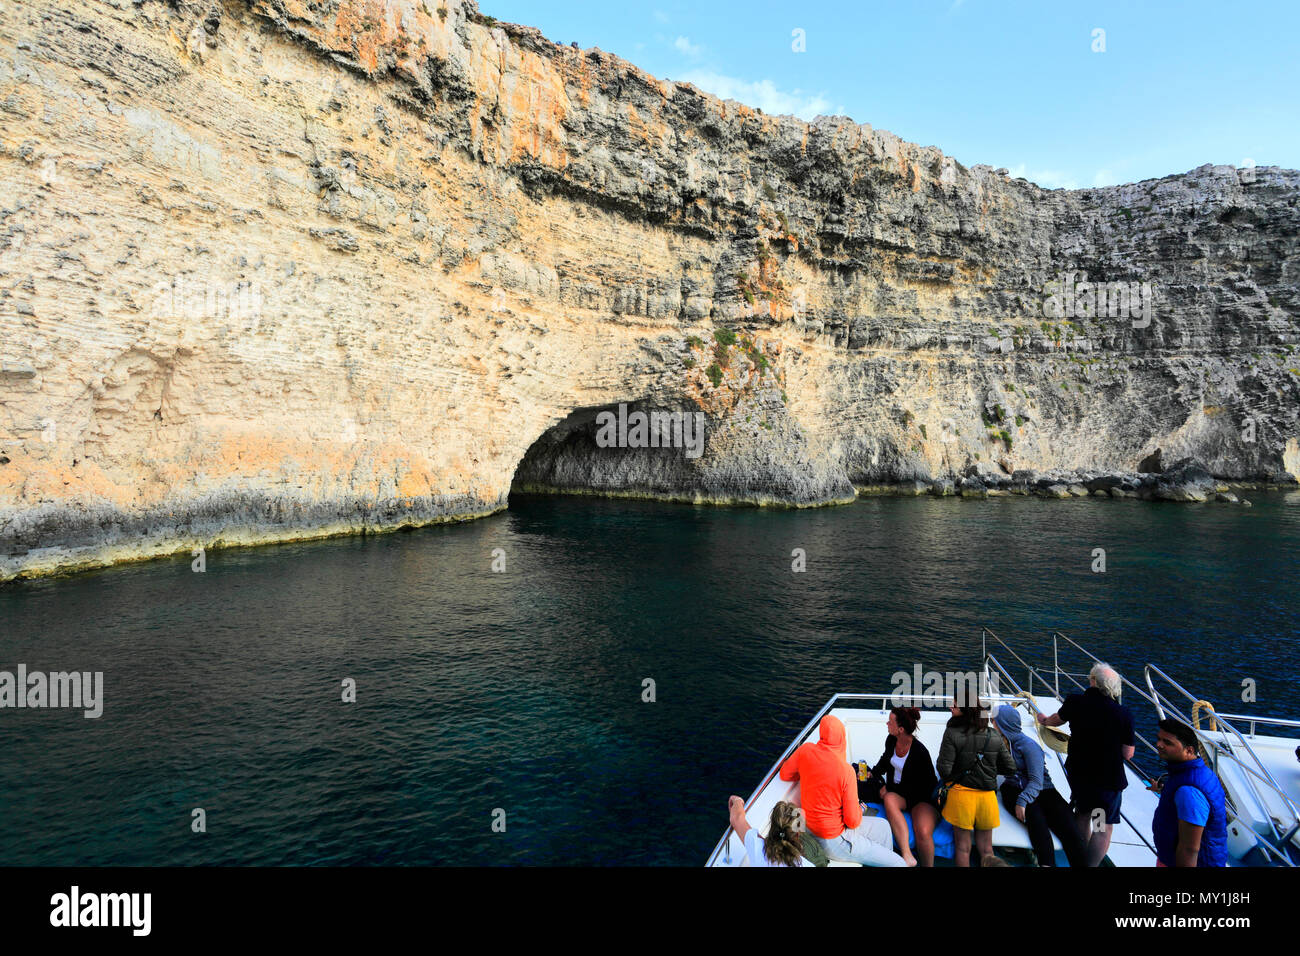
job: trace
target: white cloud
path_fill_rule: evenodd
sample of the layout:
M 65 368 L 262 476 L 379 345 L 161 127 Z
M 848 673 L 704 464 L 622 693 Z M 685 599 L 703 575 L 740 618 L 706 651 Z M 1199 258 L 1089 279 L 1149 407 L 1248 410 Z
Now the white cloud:
M 788 92 L 780 90 L 769 80 L 749 81 L 709 71 L 695 70 L 677 78 L 723 99 L 732 99 L 775 115 L 793 115 L 805 121 L 829 113 L 831 104 L 822 94 L 807 94 L 797 88 Z M 842 106 L 837 112 L 843 112 Z
M 668 14 L 661 10 L 657 9 L 653 11 L 653 16 L 656 21 L 662 24 L 666 24 L 669 22 L 669 18 Z
M 702 46 L 691 43 L 688 37 L 682 36 L 678 36 L 674 42 L 674 47 L 681 53 L 689 57 L 696 58 L 700 56 L 702 52 Z

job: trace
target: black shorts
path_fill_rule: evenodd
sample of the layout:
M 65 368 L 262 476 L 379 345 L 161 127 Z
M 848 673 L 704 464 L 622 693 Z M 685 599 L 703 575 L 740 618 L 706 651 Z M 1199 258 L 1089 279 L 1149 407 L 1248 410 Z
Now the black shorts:
M 1107 824 L 1116 824 L 1120 822 L 1120 812 L 1123 790 L 1104 790 L 1080 787 L 1072 790 L 1071 808 L 1078 814 L 1091 815 L 1094 810 L 1099 808 L 1105 811 Z
M 931 795 L 924 798 L 913 800 L 909 802 L 905 803 L 905 812 L 911 814 L 917 806 L 924 804 L 933 807 L 938 814 L 939 810 L 936 802 Z M 884 792 L 896 793 L 900 793 L 898 787 L 890 781 L 886 783 L 882 794 L 882 801 Z

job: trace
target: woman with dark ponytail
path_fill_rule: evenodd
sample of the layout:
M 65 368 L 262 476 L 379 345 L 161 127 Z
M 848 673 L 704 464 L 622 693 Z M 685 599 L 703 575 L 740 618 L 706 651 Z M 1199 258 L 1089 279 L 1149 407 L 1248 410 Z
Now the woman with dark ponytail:
M 888 734 L 883 754 L 875 766 L 865 772 L 865 788 L 878 791 L 897 846 L 908 866 L 932 867 L 934 863 L 934 831 L 939 819 L 939 810 L 932 797 L 938 783 L 933 763 L 927 748 L 914 735 L 920 716 L 920 709 L 913 707 L 893 707 L 890 712 L 887 728 Z M 909 847 L 908 826 L 903 813 L 910 813 L 915 836 L 916 856 Z
M 779 867 L 812 866 L 802 855 L 802 837 L 805 828 L 801 809 L 786 801 L 780 801 L 773 807 L 769 820 L 768 834 L 765 840 L 748 822 L 745 813 L 744 802 L 738 795 L 729 797 L 729 809 L 731 825 L 745 847 L 750 867 Z
M 1012 777 L 1018 772 L 1006 740 L 991 727 L 986 707 L 977 700 L 971 705 L 958 696 L 951 709 L 953 717 L 948 721 L 941 744 L 937 767 L 940 779 L 950 788 L 941 814 L 954 828 L 954 864 L 959 867 L 969 867 L 972 842 L 982 862 L 993 855 L 992 831 L 1000 825 L 997 795 L 997 775 Z

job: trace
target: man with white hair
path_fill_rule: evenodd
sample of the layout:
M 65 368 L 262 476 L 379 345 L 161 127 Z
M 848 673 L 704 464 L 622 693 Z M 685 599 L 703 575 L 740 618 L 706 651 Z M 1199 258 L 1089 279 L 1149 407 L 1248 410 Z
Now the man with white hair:
M 1108 664 L 1098 662 L 1089 672 L 1089 686 L 1084 693 L 1067 696 L 1055 715 L 1046 718 L 1040 713 L 1037 720 L 1050 728 L 1070 723 L 1071 735 L 1065 767 L 1071 790 L 1071 802 L 1080 836 L 1086 841 L 1088 866 L 1099 866 L 1108 851 L 1114 824 L 1119 823 L 1122 792 L 1127 786 L 1124 762 L 1132 758 L 1135 748 L 1134 723 L 1132 713 L 1119 702 L 1121 678 Z

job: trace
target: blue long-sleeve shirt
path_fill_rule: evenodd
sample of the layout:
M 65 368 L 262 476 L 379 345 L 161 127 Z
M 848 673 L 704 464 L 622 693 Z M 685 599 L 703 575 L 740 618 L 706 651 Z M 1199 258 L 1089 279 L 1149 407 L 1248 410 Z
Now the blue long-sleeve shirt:
M 1043 790 L 1055 788 L 1046 770 L 1043 749 L 1022 732 L 1020 711 L 1009 705 L 1002 705 L 994 716 L 995 723 L 1008 742 L 1018 770 L 1016 783 L 1021 787 L 1021 793 L 1017 800 L 1018 806 L 1027 806 L 1033 803 Z

